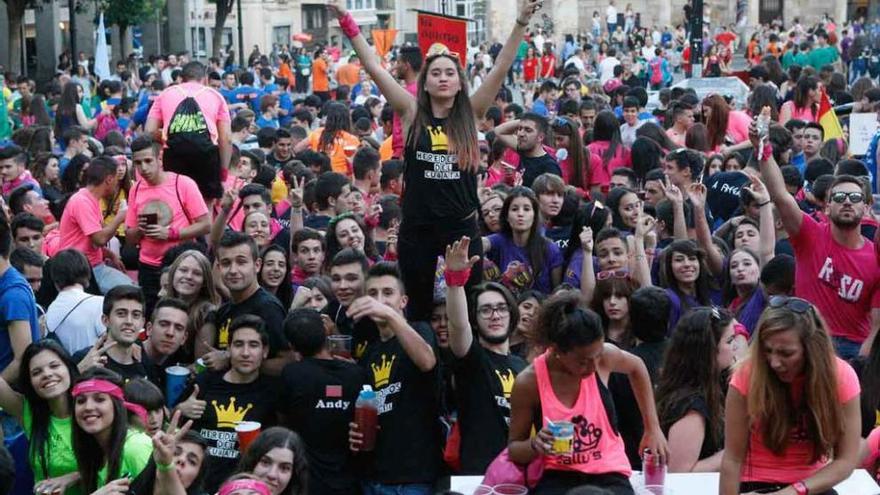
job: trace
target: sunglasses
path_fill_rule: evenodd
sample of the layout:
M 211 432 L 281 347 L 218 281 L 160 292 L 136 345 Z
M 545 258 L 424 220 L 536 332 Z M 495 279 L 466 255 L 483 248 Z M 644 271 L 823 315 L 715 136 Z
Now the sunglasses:
M 620 279 L 629 279 L 630 275 L 629 272 L 622 270 L 605 270 L 607 271 L 602 271 L 597 274 L 597 280 Z
M 844 203 L 845 200 L 849 199 L 850 203 L 855 204 L 862 203 L 865 199 L 865 195 L 860 192 L 836 192 L 829 195 L 832 202 L 840 204 Z
M 813 305 L 808 301 L 802 298 L 785 296 L 774 296 L 769 299 L 769 306 L 775 309 L 784 308 L 799 314 L 803 314 L 814 309 Z

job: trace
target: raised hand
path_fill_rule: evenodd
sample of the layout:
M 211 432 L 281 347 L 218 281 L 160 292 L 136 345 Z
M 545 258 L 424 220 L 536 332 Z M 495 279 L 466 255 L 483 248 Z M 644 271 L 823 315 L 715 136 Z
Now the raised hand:
M 471 241 L 469 237 L 463 236 L 459 241 L 455 241 L 451 246 L 447 246 L 445 255 L 446 269 L 450 271 L 462 271 L 470 269 L 480 260 L 479 256 L 468 257 L 469 247 Z
M 130 480 L 126 477 L 111 481 L 91 494 L 92 495 L 127 495 L 129 492 L 130 484 Z
M 346 15 L 347 11 L 345 5 L 345 0 L 328 0 L 327 3 L 328 12 L 333 16 L 334 16 L 338 19 Z
M 199 386 L 195 384 L 193 393 L 184 401 L 182 402 L 176 407 L 177 411 L 189 418 L 194 419 L 200 419 L 204 413 L 207 402 L 203 400 L 198 400 Z
M 746 187 L 752 194 L 757 204 L 760 205 L 770 201 L 770 195 L 765 185 L 757 175 L 751 175 L 750 177 L 751 184 Z
M 707 196 L 707 189 L 705 185 L 701 183 L 694 183 L 689 185 L 687 191 L 689 197 L 694 207 L 701 209 L 705 207 Z
M 397 254 L 397 245 L 399 234 L 399 229 L 400 221 L 396 219 L 392 220 L 391 224 L 385 233 L 387 234 L 386 241 L 386 252 L 395 255 Z
M 305 176 L 300 179 L 293 177 L 293 183 L 289 191 L 288 199 L 292 208 L 297 209 L 302 208 L 304 203 L 304 194 Z
M 678 187 L 673 184 L 669 183 L 668 178 L 661 182 L 660 183 L 660 187 L 662 188 L 666 198 L 670 200 L 674 204 L 678 205 L 683 204 L 684 200 L 683 195 L 681 191 Z
M 517 20 L 520 24 L 527 24 L 531 17 L 543 6 L 543 2 L 539 0 L 521 0 L 520 2 Z
M 93 367 L 103 367 L 107 361 L 106 352 L 112 347 L 116 345 L 116 342 L 109 338 L 109 332 L 105 332 L 95 343 L 83 359 L 78 363 L 78 368 L 81 372 Z
M 593 233 L 591 227 L 584 226 L 579 236 L 581 247 L 585 254 L 590 255 L 592 254 L 594 244 Z
M 174 456 L 177 444 L 190 428 L 193 422 L 190 420 L 185 423 L 182 428 L 178 428 L 181 414 L 181 410 L 177 410 L 173 415 L 165 431 L 159 431 L 153 435 L 152 440 L 154 448 L 153 455 L 156 464 L 167 465 L 174 463 Z
M 653 230 L 656 224 L 656 220 L 649 215 L 642 214 L 637 221 L 635 230 L 634 235 L 637 239 L 644 239 L 647 235 L 647 234 Z
M 220 205 L 222 209 L 227 210 L 231 209 L 234 203 L 238 197 L 239 190 L 237 187 L 233 187 L 233 188 L 226 190 L 223 195 Z

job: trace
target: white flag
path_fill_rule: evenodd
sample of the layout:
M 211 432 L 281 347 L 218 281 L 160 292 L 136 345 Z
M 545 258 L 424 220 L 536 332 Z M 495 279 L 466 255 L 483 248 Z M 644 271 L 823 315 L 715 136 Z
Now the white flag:
M 95 57 L 95 65 L 94 69 L 96 74 L 100 80 L 108 79 L 111 76 L 109 62 L 109 50 L 106 41 L 106 36 L 103 12 L 99 16 L 99 22 L 96 35 L 97 35 Z

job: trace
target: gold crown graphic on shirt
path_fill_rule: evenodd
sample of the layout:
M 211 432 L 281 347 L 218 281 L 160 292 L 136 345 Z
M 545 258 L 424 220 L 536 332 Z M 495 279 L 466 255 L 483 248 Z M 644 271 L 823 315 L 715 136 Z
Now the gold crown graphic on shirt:
M 515 380 L 515 376 L 511 370 L 505 370 L 503 373 L 498 370 L 495 370 L 495 374 L 498 376 L 503 392 L 504 398 L 509 399 L 511 395 Z
M 448 143 L 448 138 L 442 127 L 426 126 L 426 128 L 431 140 L 431 150 L 435 152 L 447 152 L 449 148 Z
M 387 359 L 385 354 L 381 354 L 381 362 L 378 364 L 371 364 L 371 368 L 374 376 L 374 384 L 377 389 L 388 385 L 393 364 L 397 356 L 392 356 L 390 360 Z
M 217 428 L 233 428 L 240 422 L 244 421 L 246 413 L 253 408 L 253 405 L 249 403 L 246 407 L 240 408 L 236 408 L 235 404 L 236 398 L 231 396 L 229 405 L 225 407 L 218 404 L 216 400 L 212 400 L 212 405 L 215 411 L 217 419 Z

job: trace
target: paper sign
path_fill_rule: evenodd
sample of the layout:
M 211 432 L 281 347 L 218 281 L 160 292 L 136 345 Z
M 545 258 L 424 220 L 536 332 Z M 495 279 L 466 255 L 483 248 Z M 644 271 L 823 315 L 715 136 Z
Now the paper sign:
M 860 156 L 866 153 L 872 139 L 880 126 L 876 113 L 852 113 L 849 120 L 850 153 L 855 156 Z

